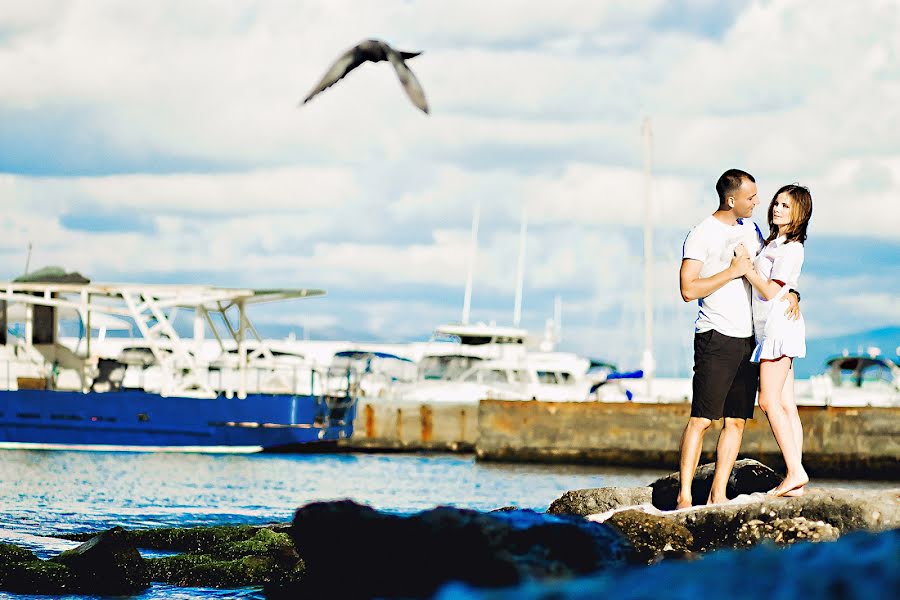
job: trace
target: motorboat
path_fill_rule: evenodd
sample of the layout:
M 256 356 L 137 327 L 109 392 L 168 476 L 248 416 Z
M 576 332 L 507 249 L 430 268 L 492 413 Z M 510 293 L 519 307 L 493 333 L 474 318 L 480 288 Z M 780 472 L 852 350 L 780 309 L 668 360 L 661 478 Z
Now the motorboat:
M 256 305 L 325 295 L 323 290 L 302 288 L 254 289 L 136 283 L 108 284 L 52 277 L 0 282 L 0 448 L 212 452 L 248 452 L 298 449 L 351 436 L 359 380 L 353 370 L 323 368 L 306 360 L 301 354 L 275 350 L 258 335 L 247 310 Z M 117 355 L 111 357 L 109 337 L 101 354 L 93 335 L 99 321 L 111 326 L 113 319 L 126 322 L 141 335 L 139 343 L 123 338 Z M 61 320 L 75 316 L 82 334 L 76 343 L 63 343 L 59 335 Z M 183 338 L 174 320 L 186 315 L 193 321 L 193 338 Z M 204 340 L 207 330 L 216 339 Z
M 853 407 L 858 406 L 889 407 L 900 406 L 900 368 L 897 356 L 889 357 L 878 348 L 869 348 L 866 352 L 858 353 L 846 352 L 839 356 L 832 357 L 826 361 L 826 369 L 824 373 L 810 378 L 810 395 L 805 402 L 798 397 L 798 402 L 816 405 Z

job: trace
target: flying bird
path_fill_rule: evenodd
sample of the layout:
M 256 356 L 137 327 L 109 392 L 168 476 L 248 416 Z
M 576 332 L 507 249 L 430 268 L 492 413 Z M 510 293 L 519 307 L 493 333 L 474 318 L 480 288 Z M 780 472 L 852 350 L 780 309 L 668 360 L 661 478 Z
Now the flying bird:
M 381 40 L 371 39 L 361 42 L 341 55 L 329 69 L 320 81 L 304 100 L 301 104 L 305 104 L 318 94 L 336 83 L 357 67 L 367 61 L 374 62 L 390 61 L 393 66 L 406 93 L 414 105 L 427 114 L 429 110 L 422 87 L 415 76 L 405 63 L 405 60 L 418 56 L 422 52 L 415 52 L 397 51 Z

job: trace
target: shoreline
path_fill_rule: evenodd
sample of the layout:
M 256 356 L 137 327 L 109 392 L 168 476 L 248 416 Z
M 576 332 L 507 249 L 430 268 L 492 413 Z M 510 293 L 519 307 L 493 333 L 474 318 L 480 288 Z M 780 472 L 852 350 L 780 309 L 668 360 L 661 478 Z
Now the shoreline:
M 59 536 L 82 544 L 41 561 L 25 548 L 0 543 L 0 589 L 20 593 L 136 594 L 153 583 L 186 587 L 232 589 L 264 585 L 266 598 L 316 597 L 340 592 L 353 598 L 384 597 L 425 598 L 442 591 L 452 581 L 465 582 L 467 598 L 496 593 L 514 598 L 508 586 L 560 585 L 563 580 L 595 586 L 597 573 L 618 579 L 633 569 L 664 563 L 700 572 L 705 561 L 686 560 L 749 546 L 769 556 L 787 547 L 812 542 L 842 543 L 847 533 L 869 532 L 873 540 L 900 548 L 900 485 L 884 491 L 818 487 L 799 498 L 772 498 L 761 492 L 781 480 L 778 474 L 757 461 L 740 460 L 729 483 L 729 502 L 673 511 L 678 482 L 674 472 L 645 486 L 574 489 L 558 497 L 544 513 L 503 506 L 487 512 L 441 506 L 402 516 L 349 501 L 318 501 L 298 508 L 291 523 L 157 528 L 126 530 L 119 527 L 99 532 Z M 700 466 L 693 484 L 695 497 L 701 497 L 711 481 L 713 464 Z M 357 576 L 348 581 L 344 575 L 350 564 Z

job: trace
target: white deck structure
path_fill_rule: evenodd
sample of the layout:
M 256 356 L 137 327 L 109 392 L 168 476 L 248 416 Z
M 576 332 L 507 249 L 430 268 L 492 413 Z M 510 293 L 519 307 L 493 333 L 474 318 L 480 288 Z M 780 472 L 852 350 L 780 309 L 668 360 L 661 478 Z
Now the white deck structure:
M 220 390 L 244 398 L 253 384 L 248 378 L 251 367 L 278 367 L 280 361 L 249 319 L 246 308 L 261 303 L 322 296 L 326 292 L 316 289 L 247 289 L 195 285 L 4 282 L 0 284 L 0 346 L 3 350 L 6 367 L 0 374 L 5 380 L 5 389 L 15 389 L 20 377 L 53 379 L 63 386 L 88 392 L 97 374 L 97 341 L 102 340 L 107 329 L 135 328 L 141 335 L 139 347 L 145 349 L 158 371 L 152 382 L 143 384 L 164 396 L 214 397 Z M 60 318 L 77 317 L 82 323 L 84 335 L 73 348 L 61 343 L 57 336 Z M 193 337 L 185 340 L 177 333 L 174 322 L 180 310 L 192 311 Z M 8 335 L 7 328 L 13 322 L 22 323 L 23 329 L 19 338 Z M 216 340 L 212 357 L 205 339 L 206 325 Z M 219 386 L 214 386 L 210 370 L 219 370 Z M 222 381 L 223 373 L 227 373 L 231 381 Z M 101 333 L 96 340 L 92 333 L 98 329 Z

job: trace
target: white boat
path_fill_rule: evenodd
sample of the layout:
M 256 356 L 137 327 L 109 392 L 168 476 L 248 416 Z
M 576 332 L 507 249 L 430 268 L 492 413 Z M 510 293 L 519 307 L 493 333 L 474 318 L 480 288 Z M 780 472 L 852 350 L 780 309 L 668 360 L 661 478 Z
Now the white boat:
M 826 362 L 827 368 L 825 373 L 810 378 L 810 395 L 805 398 L 798 397 L 798 403 L 816 405 L 850 407 L 858 406 L 887 407 L 900 406 L 900 368 L 896 357 L 890 358 L 882 353 L 879 348 L 870 348 L 868 352 L 852 354 L 847 351 L 841 356 L 831 358 Z
M 451 377 L 429 380 L 420 380 L 414 383 L 394 387 L 392 396 L 394 400 L 428 403 L 452 403 L 475 404 L 484 399 L 563 401 L 588 401 L 593 383 L 583 375 L 573 373 L 564 362 L 554 362 L 546 359 L 538 360 L 521 359 L 477 360 L 467 369 Z
M 321 296 L 325 291 L 312 289 L 242 289 L 198 285 L 124 284 L 97 284 L 55 268 L 12 282 L 0 282 L 0 448 L 167 452 L 255 452 L 263 450 L 285 451 L 351 436 L 358 384 L 354 372 L 318 368 L 300 355 L 271 348 L 258 334 L 246 309 L 262 303 Z M 93 332 L 124 326 L 140 331 L 142 342 L 126 338 L 94 340 Z M 59 336 L 61 321 L 75 320 L 82 334 L 73 344 L 64 344 Z M 174 326 L 178 311 L 187 311 L 193 322 L 193 338 L 181 337 Z M 208 343 L 203 339 L 207 329 L 216 339 Z M 96 343 L 104 343 L 103 353 L 98 353 Z

